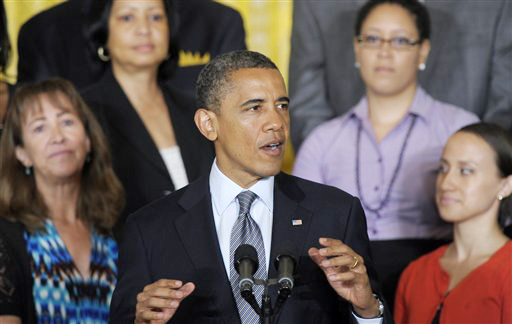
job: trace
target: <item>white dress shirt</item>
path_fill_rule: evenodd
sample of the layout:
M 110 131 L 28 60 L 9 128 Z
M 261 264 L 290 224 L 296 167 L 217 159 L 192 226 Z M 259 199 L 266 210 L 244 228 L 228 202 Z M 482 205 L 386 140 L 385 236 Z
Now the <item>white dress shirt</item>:
M 255 183 L 254 185 L 247 189 L 242 188 L 222 173 L 218 167 L 215 159 L 211 170 L 209 180 L 212 202 L 212 207 L 217 235 L 228 279 L 230 272 L 230 248 L 231 230 L 238 216 L 239 208 L 239 203 L 236 198 L 239 193 L 243 191 L 249 190 L 253 192 L 258 196 L 251 205 L 250 212 L 251 216 L 258 225 L 262 235 L 264 245 L 266 265 L 268 270 L 270 255 L 272 224 L 274 181 L 274 177 L 265 178 Z
M 209 182 L 213 213 L 216 230 L 227 276 L 230 277 L 230 248 L 231 230 L 238 216 L 239 208 L 239 204 L 236 198 L 239 193 L 243 191 L 249 190 L 253 192 L 258 196 L 251 205 L 250 214 L 259 227 L 262 235 L 265 251 L 265 255 L 267 270 L 267 274 L 269 268 L 273 213 L 274 191 L 274 177 L 263 178 L 247 189 L 241 187 L 226 176 L 222 172 L 217 165 L 216 158 L 210 171 Z M 368 319 L 360 318 L 353 312 L 356 321 L 361 324 L 378 324 L 382 323 L 382 318 Z

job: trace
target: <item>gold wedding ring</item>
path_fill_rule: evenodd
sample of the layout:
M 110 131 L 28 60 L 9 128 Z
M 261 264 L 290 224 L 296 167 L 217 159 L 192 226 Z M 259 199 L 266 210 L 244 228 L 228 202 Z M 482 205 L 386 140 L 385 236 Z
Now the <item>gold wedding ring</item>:
M 357 257 L 353 256 L 354 260 L 354 264 L 350 266 L 350 269 L 352 269 L 356 268 L 359 262 L 359 259 Z

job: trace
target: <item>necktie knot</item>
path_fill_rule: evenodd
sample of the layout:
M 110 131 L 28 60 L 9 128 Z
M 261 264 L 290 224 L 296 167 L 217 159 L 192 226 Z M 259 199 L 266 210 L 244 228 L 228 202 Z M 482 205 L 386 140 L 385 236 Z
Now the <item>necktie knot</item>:
M 254 192 L 250 191 L 244 191 L 240 193 L 239 193 L 237 197 L 240 205 L 239 216 L 248 214 L 250 210 L 250 208 L 252 204 L 257 197 L 257 196 Z

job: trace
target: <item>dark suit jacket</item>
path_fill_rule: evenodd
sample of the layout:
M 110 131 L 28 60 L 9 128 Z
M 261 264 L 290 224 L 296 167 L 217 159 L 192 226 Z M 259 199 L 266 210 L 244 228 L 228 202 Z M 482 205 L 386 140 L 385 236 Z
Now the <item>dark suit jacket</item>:
M 70 80 L 77 88 L 82 89 L 97 82 L 105 71 L 106 65 L 100 61 L 95 50 L 91 49 L 88 45 L 84 31 L 84 25 L 87 8 L 90 2 L 99 0 L 70 0 L 42 12 L 28 20 L 21 28 L 18 39 L 19 62 L 18 67 L 18 82 L 34 82 L 57 76 Z M 177 1 L 180 24 L 178 39 L 180 51 L 190 53 L 209 54 L 211 58 L 229 51 L 246 48 L 242 18 L 236 10 L 210 0 L 188 0 L 186 1 Z M 195 82 L 203 64 L 179 66 L 176 73 L 168 82 L 172 87 L 182 89 L 193 98 L 195 89 Z
M 242 17 L 240 16 L 239 12 L 232 8 L 211 0 L 188 0 L 184 1 L 174 1 L 178 6 L 178 10 L 180 17 L 180 31 L 178 37 L 180 51 L 180 55 L 185 54 L 192 54 L 209 55 L 212 59 L 220 54 L 236 50 L 246 49 L 245 34 Z M 198 64 L 184 65 L 183 62 L 179 62 L 179 66 L 173 76 L 168 81 L 168 85 L 174 88 L 182 90 L 190 96 L 195 98 L 196 81 L 199 74 L 205 64 Z
M 60 77 L 70 80 L 77 88 L 81 89 L 99 80 L 105 69 L 104 65 L 99 60 L 96 53 L 88 46 L 84 33 L 85 9 L 84 1 L 91 0 L 70 0 L 35 15 L 21 27 L 18 38 L 18 51 L 19 55 L 18 66 L 18 83 L 33 82 L 40 81 L 52 77 Z
M 122 243 L 120 251 L 119 280 L 112 299 L 110 323 L 133 323 L 135 312 L 136 296 L 148 284 L 163 278 L 195 282 L 196 290 L 181 303 L 171 323 L 240 323 L 237 310 L 223 262 L 214 224 L 209 184 L 209 178 L 205 176 L 184 188 L 151 204 L 130 217 L 125 226 L 124 236 L 130 238 Z M 275 177 L 274 212 L 272 234 L 271 260 L 275 259 L 277 251 L 286 241 L 291 242 L 298 260 L 296 283 L 292 294 L 283 307 L 279 323 L 342 323 L 351 321 L 351 308 L 347 302 L 340 299 L 329 285 L 322 271 L 307 255 L 307 250 L 313 246 L 318 246 L 318 238 L 323 236 L 341 239 L 363 257 L 369 270 L 370 278 L 376 278 L 369 256 L 369 247 L 365 217 L 359 200 L 338 189 L 315 183 L 281 173 Z M 276 270 L 272 265 L 269 269 L 269 277 L 276 277 Z M 293 219 L 302 219 L 302 226 L 292 226 Z M 272 301 L 276 301 L 276 290 L 271 289 Z M 376 283 L 372 279 L 372 285 L 376 290 Z
M 99 82 L 86 90 L 83 94 L 84 99 L 95 113 L 103 128 L 110 143 L 114 168 L 124 187 L 126 194 L 126 206 L 118 223 L 118 227 L 124 223 L 126 216 L 148 203 L 175 190 L 174 186 L 163 160 L 156 146 L 142 121 L 113 75 L 110 69 Z M 196 179 L 202 174 L 208 174 L 214 156 L 213 145 L 200 134 L 193 120 L 195 105 L 193 101 L 179 92 L 162 87 L 171 118 L 176 140 L 181 152 L 188 178 L 190 182 Z M 120 233 L 117 229 L 116 236 Z

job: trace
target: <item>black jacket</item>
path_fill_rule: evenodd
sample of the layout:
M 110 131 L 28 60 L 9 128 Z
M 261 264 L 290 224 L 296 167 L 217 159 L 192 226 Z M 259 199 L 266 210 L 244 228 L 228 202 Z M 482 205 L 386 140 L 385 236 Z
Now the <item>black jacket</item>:
M 48 78 L 57 76 L 70 80 L 78 89 L 82 90 L 98 81 L 106 70 L 107 65 L 100 61 L 95 50 L 89 47 L 85 34 L 86 8 L 90 2 L 99 0 L 70 0 L 37 14 L 25 23 L 20 30 L 18 41 L 19 60 L 18 65 L 18 83 L 41 81 Z M 210 0 L 176 0 L 180 24 L 177 42 L 181 53 L 206 55 L 212 58 L 222 53 L 245 48 L 245 34 L 241 16 L 236 10 Z M 182 90 L 193 99 L 195 95 L 195 83 L 198 75 L 204 64 L 193 64 L 179 67 L 171 79 L 167 81 L 169 86 Z
M 126 205 L 119 220 L 115 233 L 118 238 L 119 230 L 127 216 L 146 204 L 175 190 L 169 174 L 158 149 L 149 134 L 142 121 L 109 69 L 98 83 L 84 91 L 83 98 L 94 112 L 103 127 L 110 144 L 113 160 L 113 166 L 124 187 L 126 195 Z M 162 86 L 177 143 L 180 149 L 189 182 L 197 179 L 200 175 L 208 173 L 214 156 L 213 144 L 201 135 L 194 123 L 195 103 L 187 96 Z
M 33 279 L 31 269 L 30 259 L 23 234 L 24 228 L 21 223 L 13 223 L 0 217 L 0 315 L 13 315 L 21 317 L 22 323 L 32 324 L 36 322 L 36 316 L 32 288 L 33 290 Z
M 111 302 L 110 323 L 133 323 L 135 314 L 136 295 L 143 290 L 144 286 L 160 279 L 176 279 L 196 284 L 196 290 L 181 303 L 171 323 L 224 323 L 229 324 L 240 323 L 236 305 L 225 269 L 215 229 L 210 192 L 208 175 L 188 186 L 147 206 L 131 216 L 125 226 L 124 236 L 131 239 L 123 241 L 120 247 L 119 272 L 118 282 Z M 376 275 L 371 263 L 365 216 L 359 200 L 338 189 L 308 181 L 281 173 L 275 177 L 273 218 L 270 261 L 275 259 L 279 249 L 285 246 L 293 246 L 293 254 L 298 258 L 293 293 L 284 305 L 278 323 L 308 324 L 315 323 L 320 324 L 349 323 L 353 321 L 350 304 L 339 297 L 328 283 L 323 272 L 308 256 L 307 251 L 312 246 L 319 246 L 318 237 L 330 237 L 340 239 L 364 258 L 373 289 L 377 291 Z M 276 269 L 270 265 L 269 278 L 276 278 Z M 271 289 L 272 301 L 276 301 L 277 289 Z M 389 310 L 385 315 L 386 322 L 392 322 Z M 292 220 L 302 220 L 300 227 Z

